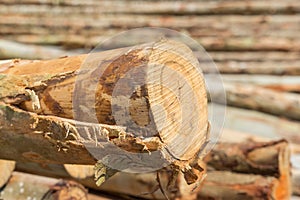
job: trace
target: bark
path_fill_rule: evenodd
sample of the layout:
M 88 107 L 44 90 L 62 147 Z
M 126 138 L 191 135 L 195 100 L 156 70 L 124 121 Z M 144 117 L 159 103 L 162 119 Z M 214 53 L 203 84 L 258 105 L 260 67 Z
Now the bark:
M 299 103 L 300 98 L 299 94 L 284 93 L 261 87 L 250 85 L 245 84 L 229 83 L 225 83 L 224 86 L 225 88 L 227 105 L 232 106 L 254 110 L 260 111 L 282 117 L 284 117 L 295 120 L 300 120 L 300 101 Z M 213 93 L 209 95 L 217 95 L 217 93 Z M 215 98 L 218 102 L 217 96 Z
M 60 180 L 56 179 L 27 174 L 18 172 L 14 172 L 11 178 L 1 192 L 1 199 L 11 200 L 34 199 L 63 199 L 86 200 L 88 199 L 87 190 L 80 184 L 73 181 Z

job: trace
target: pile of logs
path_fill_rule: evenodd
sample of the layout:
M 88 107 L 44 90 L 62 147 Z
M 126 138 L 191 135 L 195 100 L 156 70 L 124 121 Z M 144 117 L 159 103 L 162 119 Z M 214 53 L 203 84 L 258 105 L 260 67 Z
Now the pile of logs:
M 105 0 L 101 1 L 59 0 L 0 0 L 0 59 L 22 58 L 27 60 L 9 60 L 0 61 L 0 134 L 6 134 L 0 140 L 1 147 L 0 158 L 0 168 L 3 172 L 0 178 L 0 199 L 108 199 L 204 199 L 272 199 L 281 200 L 290 199 L 291 195 L 300 196 L 300 122 L 300 45 L 299 41 L 300 21 L 300 2 L 296 0 L 276 1 L 243 0 L 175 1 Z M 205 48 L 216 64 L 224 82 L 227 103 L 225 123 L 221 138 L 213 150 L 200 160 L 190 160 L 191 172 L 184 168 L 184 158 L 202 148 L 207 139 L 207 114 L 201 126 L 203 130 L 194 135 L 199 140 L 193 144 L 191 138 L 186 138 L 178 144 L 186 143 L 195 148 L 188 148 L 184 155 L 179 155 L 173 135 L 166 131 L 160 136 L 165 139 L 160 141 L 156 135 L 148 141 L 139 140 L 125 127 L 115 125 L 107 105 L 96 107 L 97 117 L 101 124 L 87 123 L 74 118 L 75 113 L 71 111 L 73 97 L 71 93 L 75 86 L 75 72 L 86 57 L 82 55 L 105 39 L 130 28 L 149 27 L 169 28 L 182 32 L 193 38 Z M 98 187 L 94 179 L 96 159 L 90 155 L 84 145 L 97 143 L 105 133 L 108 141 L 119 147 L 130 151 L 147 153 L 159 150 L 171 167 L 167 167 L 157 172 L 138 174 L 119 172 Z M 149 101 L 145 101 L 142 96 L 135 102 L 137 107 L 142 105 L 142 111 L 148 113 L 151 103 L 155 104 L 156 87 L 149 91 Z M 210 68 L 209 60 L 203 59 L 200 52 L 194 52 L 201 64 L 204 75 L 216 73 L 215 69 Z M 112 69 L 107 72 L 107 84 L 103 84 L 103 91 L 110 91 L 110 84 L 117 80 L 114 73 L 126 73 L 121 70 L 116 72 Z M 127 66 L 126 56 L 136 56 L 127 54 L 121 58 L 124 69 L 157 60 L 138 58 L 133 65 Z M 141 111 L 132 117 L 140 123 L 148 122 L 146 117 Z M 193 56 L 185 55 L 188 61 L 177 60 L 182 67 L 193 60 Z M 167 155 L 160 147 L 165 144 L 171 145 Z M 199 96 L 206 93 L 202 84 L 193 88 L 199 87 Z M 177 108 L 163 104 L 170 114 Z M 87 129 L 90 135 L 83 136 L 79 134 L 82 129 Z M 153 119 L 162 119 L 162 113 L 156 112 Z M 208 103 L 208 108 L 214 109 L 220 105 Z M 209 97 L 215 97 L 219 95 L 210 90 Z M 31 61 L 35 59 L 53 59 L 57 60 L 43 61 Z M 172 55 L 166 53 L 164 57 L 173 60 Z M 115 57 L 120 55 L 119 50 L 113 50 Z M 180 162 L 174 162 L 173 155 L 178 157 Z M 125 135 L 127 139 L 122 141 L 119 135 Z M 109 60 L 106 54 L 99 59 Z M 205 101 L 198 104 L 206 107 Z M 123 41 L 130 45 L 132 40 Z M 179 70 L 179 65 L 172 68 Z M 197 81 L 204 81 L 197 76 Z M 76 114 L 82 115 L 83 110 Z

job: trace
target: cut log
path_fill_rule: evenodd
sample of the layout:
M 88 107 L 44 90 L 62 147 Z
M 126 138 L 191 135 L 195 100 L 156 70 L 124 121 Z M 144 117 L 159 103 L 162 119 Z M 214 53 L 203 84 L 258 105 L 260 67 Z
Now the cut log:
M 251 142 L 243 143 L 234 145 L 230 143 L 227 144 L 225 143 L 220 144 L 215 147 L 206 158 L 205 162 L 216 170 L 224 170 L 243 173 L 256 174 L 273 177 L 278 179 L 276 192 L 274 194 L 277 196 L 276 199 L 288 199 L 291 192 L 291 188 L 290 186 L 291 182 L 290 173 L 291 175 L 290 162 L 290 151 L 287 142 L 283 140 L 274 142 L 264 143 Z
M 11 178 L 1 192 L 1 199 L 11 200 L 34 199 L 66 199 L 83 200 L 87 200 L 87 190 L 80 184 L 73 181 L 65 181 L 33 175 L 18 172 L 14 172 Z
M 216 145 L 214 149 L 206 156 L 204 161 L 210 166 L 217 170 L 224 170 L 243 173 L 250 173 L 274 177 L 288 179 L 284 181 L 289 183 L 290 165 L 290 150 L 287 142 L 283 140 L 271 142 L 257 142 L 249 141 L 233 144 L 235 143 L 221 143 Z
M 261 87 L 245 84 L 229 83 L 225 83 L 224 85 L 226 93 L 226 103 L 231 106 L 239 107 L 244 108 L 261 111 L 267 113 L 295 120 L 300 120 L 300 95 L 298 94 L 284 93 Z M 210 93 L 211 96 L 218 95 L 217 93 Z M 216 100 L 218 96 L 215 96 Z
M 178 42 L 163 39 L 153 43 L 132 47 L 107 51 L 93 54 L 89 57 L 85 55 L 70 57 L 47 61 L 23 61 L 16 60 L 1 65 L 0 93 L 1 109 L 0 116 L 1 134 L 6 135 L 0 141 L 4 145 L 0 158 L 43 163 L 80 164 L 95 164 L 96 159 L 101 160 L 104 156 L 109 164 L 123 158 L 129 162 L 124 166 L 138 170 L 147 169 L 152 171 L 171 163 L 183 170 L 189 168 L 193 163 L 198 161 L 198 156 L 207 142 L 208 136 L 207 101 L 203 75 L 199 73 L 197 60 L 189 48 Z M 16 146 L 12 152 L 10 146 Z M 111 148 L 115 148 L 116 152 L 111 152 Z M 76 121 L 71 119 L 75 116 Z M 132 160 L 128 161 L 129 156 Z

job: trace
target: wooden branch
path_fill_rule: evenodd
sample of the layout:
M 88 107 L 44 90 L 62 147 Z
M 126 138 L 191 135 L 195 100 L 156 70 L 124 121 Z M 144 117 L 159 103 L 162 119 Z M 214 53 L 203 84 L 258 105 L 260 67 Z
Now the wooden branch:
M 297 94 L 284 93 L 276 91 L 270 89 L 266 89 L 261 87 L 244 84 L 225 83 L 225 87 L 227 104 L 231 106 L 239 107 L 244 108 L 261 111 L 267 113 L 296 120 L 300 120 L 300 96 Z M 218 94 L 211 93 L 212 96 Z M 217 96 L 214 97 L 217 99 Z
M 4 199 L 61 199 L 88 200 L 87 191 L 82 185 L 73 181 L 65 181 L 33 175 L 18 172 L 14 172 L 11 178 L 1 192 L 1 198 Z

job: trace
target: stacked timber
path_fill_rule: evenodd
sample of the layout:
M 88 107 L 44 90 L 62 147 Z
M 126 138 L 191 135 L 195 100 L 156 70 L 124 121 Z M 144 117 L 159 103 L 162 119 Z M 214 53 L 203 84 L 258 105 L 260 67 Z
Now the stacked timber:
M 8 183 L 3 191 L 7 195 L 15 183 L 24 183 L 23 179 L 41 181 L 44 189 L 40 194 L 60 194 L 59 180 L 46 180 L 42 177 L 31 177 L 32 175 L 15 172 L 10 176 L 16 165 L 16 170 L 46 176 L 77 180 L 80 194 L 88 195 L 81 185 L 98 190 L 120 195 L 117 199 L 124 198 L 178 199 L 289 199 L 290 192 L 299 196 L 299 164 L 293 158 L 299 154 L 300 106 L 300 53 L 299 42 L 300 2 L 296 0 L 276 1 L 243 0 L 181 1 L 142 1 L 136 0 L 122 1 L 68 0 L 59 1 L 49 0 L 0 0 L 0 59 L 18 58 L 37 59 L 61 58 L 55 61 L 44 62 L 24 60 L 1 61 L 0 76 L 1 87 L 0 123 L 1 131 L 9 134 L 9 138 L 1 138 L 0 142 L 3 150 L 0 154 L 2 159 L 12 159 L 18 162 L 4 160 L 0 162 L 1 168 L 6 170 L 0 181 L 2 185 Z M 125 127 L 116 125 L 110 117 L 111 113 L 108 108 L 97 103 L 97 119 L 106 124 L 96 124 L 73 120 L 74 113 L 70 112 L 71 96 L 61 99 L 62 94 L 67 94 L 73 87 L 73 73 L 85 57 L 65 58 L 67 56 L 86 52 L 103 40 L 130 28 L 149 27 L 173 28 L 190 36 L 202 45 L 210 54 L 223 78 L 228 107 L 226 120 L 222 140 L 205 159 L 206 164 L 196 162 L 188 164 L 193 168 L 193 175 L 197 175 L 197 181 L 186 186 L 188 174 L 184 168 L 177 177 L 175 168 L 165 168 L 158 173 L 138 174 L 118 173 L 100 187 L 95 185 L 93 165 L 97 162 L 85 149 L 83 143 L 94 144 L 101 140 L 93 130 L 104 130 L 108 140 L 121 148 L 148 153 L 160 147 L 161 141 L 154 138 L 149 141 L 140 141 Z M 195 52 L 205 74 L 217 73 L 215 69 L 209 67 L 211 61 L 203 59 L 201 52 Z M 259 140 L 241 141 L 245 132 L 247 136 L 263 137 L 268 139 Z M 140 113 L 133 118 L 143 125 L 146 117 Z M 289 163 L 289 148 L 286 141 L 290 143 L 292 151 L 292 169 Z M 126 46 L 136 42 L 130 38 L 119 45 Z M 79 135 L 80 129 L 88 129 L 90 134 L 85 136 Z M 147 112 L 149 102 L 139 101 L 136 105 L 143 102 L 143 109 Z M 170 141 L 176 136 L 167 134 L 164 142 Z M 128 140 L 121 140 L 118 136 L 125 134 Z M 171 150 L 178 156 L 175 143 Z M 132 185 L 119 184 L 127 179 Z M 8 199 L 13 197 L 5 196 L 1 193 L 0 198 Z M 57 70 L 50 69 L 49 66 L 58 66 Z M 153 117 L 160 120 L 160 112 Z M 7 83 L 18 83 L 16 88 Z M 208 91 L 212 97 L 217 94 L 212 91 Z M 66 181 L 62 185 L 74 186 Z M 45 76 L 45 69 L 51 76 Z M 7 124 L 7 118 L 14 120 Z M 29 143 L 31 150 L 25 148 Z M 291 170 L 293 177 L 288 177 Z M 91 199 L 96 197 L 88 194 Z M 16 147 L 12 152 L 11 146 Z M 83 159 L 77 160 L 78 155 Z M 48 99 L 53 96 L 54 101 Z M 66 65 L 65 69 L 59 68 Z

